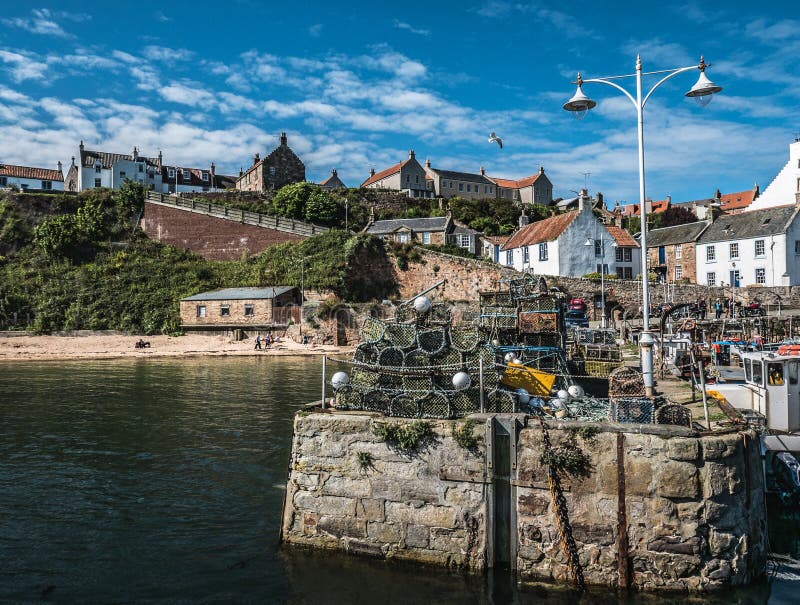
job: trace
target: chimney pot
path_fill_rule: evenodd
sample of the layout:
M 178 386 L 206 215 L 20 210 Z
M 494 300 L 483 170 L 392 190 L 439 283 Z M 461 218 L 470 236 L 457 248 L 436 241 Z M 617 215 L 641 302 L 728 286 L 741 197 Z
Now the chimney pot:
M 431 168 L 431 163 L 430 159 L 426 159 L 425 164 L 425 165 L 427 168 Z
M 286 132 L 282 132 L 280 136 L 280 143 L 282 146 L 286 146 L 287 144 L 287 137 Z
M 413 149 L 409 151 L 409 159 L 415 159 L 415 153 Z
M 71 161 L 71 162 L 74 167 L 75 163 L 75 156 L 72 156 Z
M 480 166 L 480 173 L 481 175 L 485 175 L 485 170 L 483 166 Z
M 260 158 L 260 157 L 259 153 L 255 153 L 253 157 L 253 165 L 257 164 L 259 162 Z
M 539 169 L 539 173 L 542 174 L 544 173 L 544 169 L 542 165 L 540 165 Z
M 370 171 L 370 176 L 374 176 L 375 175 L 375 171 L 374 168 L 371 168 Z
M 82 140 L 80 140 L 79 148 L 82 152 L 84 149 L 84 141 Z

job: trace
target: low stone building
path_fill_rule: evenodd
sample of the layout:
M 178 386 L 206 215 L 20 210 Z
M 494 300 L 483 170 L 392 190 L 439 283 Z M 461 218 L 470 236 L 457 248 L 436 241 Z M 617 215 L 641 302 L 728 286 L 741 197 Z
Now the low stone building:
M 194 331 L 199 330 L 215 331 L 247 328 L 253 330 L 269 329 L 287 326 L 291 323 L 300 323 L 300 313 L 301 295 L 298 287 L 286 286 L 254 287 L 232 288 L 200 293 L 181 299 L 180 304 L 181 328 Z
M 262 160 L 257 152 L 253 158 L 253 164 L 245 171 L 241 171 L 235 185 L 235 189 L 243 191 L 257 191 L 261 192 L 278 189 L 289 184 L 306 181 L 305 165 L 288 145 L 287 135 L 284 131 L 280 136 L 280 145 Z
M 696 242 L 711 223 L 707 221 L 696 222 L 649 230 L 647 233 L 648 263 L 650 270 L 656 273 L 662 281 L 685 281 L 689 283 L 697 283 L 696 262 Z
M 331 170 L 331 175 L 326 179 L 319 183 L 320 187 L 327 189 L 346 189 L 347 187 L 341 179 L 339 178 L 337 169 L 335 168 Z
M 476 255 L 482 252 L 482 234 L 456 221 L 449 214 L 445 217 L 440 217 L 405 219 L 396 219 L 375 221 L 371 219 L 363 231 L 380 238 L 394 241 L 398 243 L 409 243 L 414 242 L 427 245 L 451 245 L 463 248 Z

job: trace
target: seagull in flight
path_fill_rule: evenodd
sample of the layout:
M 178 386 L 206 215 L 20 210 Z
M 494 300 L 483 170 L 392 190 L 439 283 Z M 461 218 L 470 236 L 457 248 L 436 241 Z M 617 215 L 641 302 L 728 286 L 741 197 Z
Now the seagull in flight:
M 497 143 L 500 149 L 504 148 L 503 147 L 503 144 L 502 139 L 495 134 L 495 132 L 491 132 L 489 137 L 488 142 L 493 143 Z

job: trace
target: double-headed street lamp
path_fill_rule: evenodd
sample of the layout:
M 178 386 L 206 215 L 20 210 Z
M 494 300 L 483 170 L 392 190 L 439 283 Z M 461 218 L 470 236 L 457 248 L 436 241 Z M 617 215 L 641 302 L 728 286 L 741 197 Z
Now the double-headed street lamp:
M 646 221 L 647 215 L 645 195 L 644 147 L 643 126 L 643 109 L 653 92 L 662 84 L 678 74 L 696 69 L 700 71 L 699 81 L 684 95 L 695 99 L 701 107 L 707 105 L 714 93 L 720 92 L 722 88 L 714 84 L 705 74 L 705 70 L 708 66 L 702 56 L 698 65 L 643 73 L 641 59 L 637 56 L 636 73 L 602 78 L 583 79 L 579 73 L 576 82 L 577 90 L 573 97 L 562 107 L 580 119 L 591 109 L 596 106 L 596 102 L 583 93 L 582 88 L 583 83 L 602 83 L 613 87 L 623 93 L 633 104 L 637 111 L 638 125 L 638 155 L 641 228 L 642 271 L 643 327 L 640 339 L 642 371 L 647 395 L 652 395 L 654 383 L 653 370 L 653 337 L 650 333 L 649 318 L 648 261 L 646 239 L 647 226 Z M 642 75 L 666 74 L 642 97 Z M 636 98 L 613 80 L 636 77 Z
M 600 256 L 601 260 L 600 264 L 601 286 L 601 328 L 605 329 L 607 326 L 606 320 L 605 301 L 604 278 L 607 266 L 605 256 L 605 238 L 601 235 L 599 239 L 587 238 L 584 244 L 587 247 L 592 247 L 595 258 Z M 612 241 L 611 248 L 617 248 L 616 241 Z

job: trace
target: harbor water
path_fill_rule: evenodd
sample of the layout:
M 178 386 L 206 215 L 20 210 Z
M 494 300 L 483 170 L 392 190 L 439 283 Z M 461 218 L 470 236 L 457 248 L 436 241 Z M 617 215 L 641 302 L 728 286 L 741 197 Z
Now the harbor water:
M 567 588 L 551 586 L 517 588 L 504 569 L 481 577 L 385 562 L 279 548 L 278 537 L 294 414 L 305 403 L 320 398 L 321 366 L 319 358 L 253 357 L 0 363 L 0 603 L 572 603 L 578 597 Z M 793 602 L 800 587 L 800 569 L 787 562 L 773 568 L 775 579 L 698 602 L 772 604 Z M 688 602 L 683 598 L 597 593 L 586 600 L 652 603 Z

